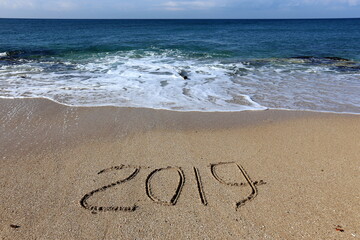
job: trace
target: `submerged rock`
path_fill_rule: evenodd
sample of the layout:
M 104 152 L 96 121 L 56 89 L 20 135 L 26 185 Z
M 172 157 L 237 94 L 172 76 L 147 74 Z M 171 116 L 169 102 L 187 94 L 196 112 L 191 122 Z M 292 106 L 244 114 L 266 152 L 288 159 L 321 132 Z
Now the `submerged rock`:
M 181 70 L 179 73 L 179 75 L 185 79 L 186 81 L 188 79 L 188 75 L 189 75 L 185 70 Z
M 313 56 L 298 56 L 294 57 L 290 57 L 290 59 L 312 59 L 316 57 Z
M 297 56 L 295 57 L 290 57 L 290 59 L 298 59 L 314 61 L 321 61 L 328 60 L 335 61 L 350 62 L 351 60 L 339 57 L 323 57 L 307 56 Z
M 351 60 L 347 59 L 338 57 L 325 57 L 323 58 L 335 61 L 344 61 L 348 62 Z

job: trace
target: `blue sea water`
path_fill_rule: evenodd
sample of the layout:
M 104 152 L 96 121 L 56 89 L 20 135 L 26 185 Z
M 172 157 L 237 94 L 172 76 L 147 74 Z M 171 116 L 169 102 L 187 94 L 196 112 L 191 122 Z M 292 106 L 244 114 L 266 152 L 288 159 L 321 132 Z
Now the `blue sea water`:
M 68 105 L 93 106 L 108 105 L 178 110 L 183 111 L 233 111 L 270 109 L 288 109 L 339 112 L 360 113 L 360 19 L 279 20 L 68 20 L 0 19 L 0 97 L 45 97 Z

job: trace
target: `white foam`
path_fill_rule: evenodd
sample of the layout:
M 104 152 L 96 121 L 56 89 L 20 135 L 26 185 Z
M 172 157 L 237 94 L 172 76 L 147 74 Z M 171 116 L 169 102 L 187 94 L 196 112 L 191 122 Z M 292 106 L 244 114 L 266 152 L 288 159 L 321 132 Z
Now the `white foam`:
M 7 52 L 0 52 L 0 57 L 6 57 L 7 56 Z
M 139 57 L 135 51 L 126 53 L 106 54 L 102 56 L 96 56 L 87 62 L 65 63 L 70 69 L 58 71 L 48 70 L 48 66 L 55 63 L 26 63 L 14 65 L 5 65 L 0 67 L 0 97 L 46 97 L 65 104 L 81 106 L 101 106 L 108 105 L 132 107 L 143 107 L 187 111 L 228 111 L 259 110 L 269 108 L 277 108 L 311 110 L 319 110 L 341 112 L 359 112 L 360 102 L 356 90 L 359 86 L 359 74 L 334 74 L 327 66 L 305 66 L 297 63 L 287 64 L 282 63 L 257 67 L 250 64 L 236 63 L 222 63 L 218 61 L 204 59 L 196 60 L 188 58 L 175 51 L 165 51 L 160 54 L 152 52 L 145 52 Z M 186 73 L 188 80 L 181 77 L 180 72 Z M 347 87 L 351 87 L 351 91 L 346 91 Z

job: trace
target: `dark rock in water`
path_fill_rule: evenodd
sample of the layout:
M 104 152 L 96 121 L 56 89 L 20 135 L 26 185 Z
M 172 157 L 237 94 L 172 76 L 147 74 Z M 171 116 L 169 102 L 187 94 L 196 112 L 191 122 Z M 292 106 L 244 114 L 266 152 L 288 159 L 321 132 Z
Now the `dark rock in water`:
M 347 66 L 346 65 L 342 66 L 335 66 L 334 69 L 335 70 L 339 72 L 352 73 L 360 73 L 360 65 L 351 65 Z
M 12 51 L 10 51 L 6 52 L 7 56 L 7 57 L 14 58 L 21 56 L 23 53 L 24 55 L 24 51 L 16 50 Z
M 16 50 L 14 51 L 8 51 L 7 50 L 6 55 L 2 55 L 0 58 L 0 60 L 10 61 L 14 61 L 21 58 L 21 57 L 24 52 L 22 51 Z
M 290 57 L 289 59 L 301 60 L 305 63 L 311 63 L 311 64 L 315 63 L 319 63 L 323 62 L 321 60 L 323 59 L 313 56 L 297 56 L 295 57 Z
M 188 79 L 188 75 L 189 75 L 185 70 L 181 70 L 179 73 L 179 75 L 185 79 L 185 80 Z
M 292 57 L 289 59 L 298 59 L 314 61 L 330 60 L 335 61 L 349 62 L 351 60 L 347 59 L 338 57 L 323 57 L 307 56 L 295 56 L 297 57 Z
M 344 61 L 348 62 L 351 60 L 347 59 L 338 57 L 323 57 L 326 59 L 336 61 Z
M 289 57 L 292 59 L 312 59 L 316 57 L 313 56 L 298 56 L 294 57 Z
M 37 59 L 42 58 L 47 56 L 51 56 L 55 54 L 55 52 L 51 50 L 30 50 L 26 51 L 20 50 L 15 50 L 11 51 L 7 51 L 6 53 L 6 56 L 2 56 L 1 59 L 9 60 L 26 59 Z

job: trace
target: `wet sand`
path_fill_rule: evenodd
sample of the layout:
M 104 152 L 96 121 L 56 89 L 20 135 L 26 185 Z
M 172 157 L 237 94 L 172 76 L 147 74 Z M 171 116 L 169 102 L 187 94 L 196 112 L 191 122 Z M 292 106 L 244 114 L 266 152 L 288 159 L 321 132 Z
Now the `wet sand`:
M 360 233 L 360 115 L 353 115 L 291 111 L 273 111 L 222 113 L 176 112 L 159 110 L 107 107 L 68 107 L 43 99 L 0 99 L 0 239 L 359 239 Z

